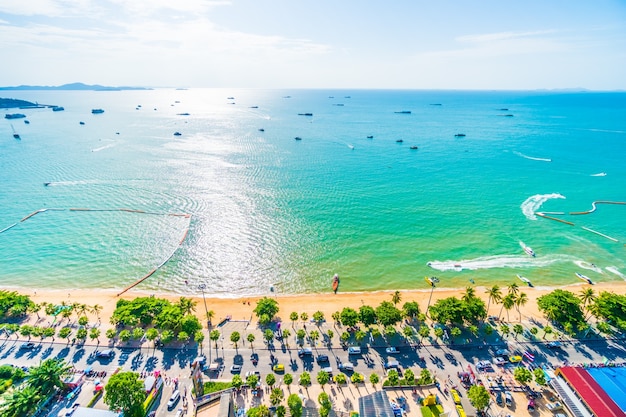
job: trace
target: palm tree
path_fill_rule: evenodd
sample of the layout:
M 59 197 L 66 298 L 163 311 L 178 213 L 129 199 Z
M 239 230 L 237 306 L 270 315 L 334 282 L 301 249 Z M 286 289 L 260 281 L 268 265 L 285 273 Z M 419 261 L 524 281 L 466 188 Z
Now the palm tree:
M 91 311 L 95 314 L 98 321 L 100 321 L 100 317 L 99 315 L 103 308 L 101 305 L 97 304 L 96 304 L 92 306 Z
M 71 367 L 64 360 L 57 358 L 42 361 L 39 366 L 32 367 L 29 371 L 28 378 L 28 385 L 30 386 L 37 387 L 39 391 L 42 395 L 46 396 L 53 392 L 55 388 L 64 388 L 63 377 L 66 376 L 70 373 Z
M 517 283 L 512 283 L 507 287 L 508 289 L 508 294 L 512 294 L 516 296 L 519 292 L 519 287 Z
M 528 301 L 528 297 L 526 293 L 522 292 L 520 292 L 518 296 L 515 299 L 515 305 L 518 312 L 520 316 L 520 321 L 521 323 L 522 316 L 521 312 L 520 307 L 524 306 Z
M 215 342 L 216 354 L 217 356 L 218 352 L 218 343 L 217 343 L 220 337 L 220 333 L 219 330 L 215 329 L 210 332 L 209 337 L 211 341 Z
M 513 308 L 515 305 L 515 300 L 516 298 L 514 294 L 510 293 L 509 292 L 502 300 L 502 306 L 499 317 L 502 313 L 502 309 L 506 309 L 507 311 L 507 321 L 509 321 L 509 310 Z
M 213 325 L 212 324 L 212 320 L 215 316 L 215 311 L 213 310 L 209 310 L 206 312 L 206 316 L 209 326 Z
M 178 302 L 177 304 L 184 316 L 185 315 L 192 314 L 193 311 L 195 311 L 195 307 L 197 303 L 191 299 L 184 297 L 180 297 Z
M 19 389 L 12 390 L 9 394 L 4 397 L 4 401 L 0 408 L 0 415 L 8 417 L 20 417 L 32 415 L 36 410 L 42 397 L 36 386 L 29 385 Z
M 493 285 L 493 286 L 485 291 L 485 292 L 488 296 L 488 300 L 487 313 L 489 312 L 490 303 L 493 301 L 495 304 L 499 303 L 502 299 L 502 293 L 500 287 L 497 285 Z
M 590 313 L 591 308 L 590 308 L 593 303 L 596 299 L 597 298 L 593 289 L 591 288 L 584 288 L 586 289 L 582 289 L 578 296 L 578 298 L 582 301 L 583 305 L 583 309 L 587 310 L 588 313 Z M 587 316 L 584 318 L 586 319 L 589 317 Z
M 468 302 L 472 300 L 476 295 L 475 294 L 475 290 L 473 287 L 469 286 L 467 287 L 466 287 L 465 291 L 462 297 L 462 300 L 466 302 Z
M 394 305 L 394 306 L 398 304 L 401 300 L 401 296 L 399 291 L 397 290 L 391 295 L 392 301 L 392 302 Z

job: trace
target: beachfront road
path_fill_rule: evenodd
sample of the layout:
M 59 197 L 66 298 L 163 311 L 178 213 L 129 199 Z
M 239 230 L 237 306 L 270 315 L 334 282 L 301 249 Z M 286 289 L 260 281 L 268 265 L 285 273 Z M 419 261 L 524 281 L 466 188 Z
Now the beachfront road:
M 107 371 L 107 376 L 102 379 L 104 383 L 116 368 L 146 373 L 158 370 L 167 376 L 168 382 L 161 398 L 157 416 L 171 415 L 183 404 L 182 400 L 171 410 L 167 410 L 166 403 L 175 387 L 174 381 L 178 379 L 178 387 L 183 394 L 186 387 L 190 400 L 190 365 L 197 356 L 204 355 L 208 364 L 215 362 L 221 365 L 217 372 L 206 371 L 206 380 L 231 380 L 234 374 L 231 370 L 232 365 L 241 365 L 240 374 L 245 381 L 246 372 L 259 371 L 264 384 L 266 375 L 271 372 L 274 364 L 283 364 L 286 372 L 292 374 L 296 386 L 298 376 L 305 371 L 311 373 L 311 380 L 315 383 L 317 374 L 321 369 L 331 367 L 334 374 L 340 373 L 339 364 L 351 364 L 355 372 L 363 374 L 367 381 L 371 373 L 376 373 L 382 378 L 390 358 L 397 360 L 401 369 L 412 368 L 417 376 L 420 368 L 426 367 L 441 380 L 456 374 L 479 361 L 493 359 L 496 350 L 506 347 L 511 354 L 529 352 L 535 356 L 534 365 L 547 365 L 556 366 L 566 363 L 580 363 L 601 362 L 605 359 L 623 361 L 626 356 L 623 341 L 598 339 L 584 342 L 565 341 L 561 347 L 550 349 L 542 342 L 517 343 L 513 338 L 497 345 L 481 345 L 447 346 L 443 345 L 401 346 L 397 354 L 389 354 L 384 347 L 363 348 L 360 354 L 350 355 L 345 347 L 320 345 L 311 347 L 312 355 L 298 356 L 299 347 L 286 347 L 279 343 L 272 346 L 263 345 L 253 348 L 247 346 L 236 349 L 230 346 L 210 344 L 201 351 L 196 348 L 161 349 L 147 348 L 113 348 L 114 355 L 109 358 L 98 357 L 97 352 L 108 348 L 107 346 L 87 345 L 76 345 L 46 341 L 34 343 L 34 348 L 22 348 L 23 340 L 17 340 L 13 337 L 4 339 L 0 343 L 0 364 L 30 367 L 48 358 L 62 358 L 79 370 L 90 368 L 97 372 Z M 77 401 L 85 405 L 92 396 L 93 386 L 84 390 Z M 68 403 L 56 408 L 54 415 L 62 415 Z M 276 373 L 277 384 L 281 384 L 284 373 Z M 318 362 L 318 355 L 327 355 L 328 361 Z M 93 383 L 93 377 L 87 381 Z

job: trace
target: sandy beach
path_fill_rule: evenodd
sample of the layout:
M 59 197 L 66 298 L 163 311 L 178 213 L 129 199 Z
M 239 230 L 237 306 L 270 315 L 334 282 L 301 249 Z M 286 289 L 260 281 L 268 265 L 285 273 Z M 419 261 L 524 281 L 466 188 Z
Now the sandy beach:
M 307 313 L 310 317 L 318 310 L 323 312 L 329 322 L 333 313 L 347 307 L 358 309 L 361 305 L 377 306 L 383 301 L 390 301 L 394 291 L 379 291 L 375 292 L 302 294 L 298 295 L 274 295 L 279 304 L 279 319 L 288 323 L 290 312 Z M 52 303 L 79 303 L 91 306 L 98 304 L 103 307 L 100 314 L 104 326 L 109 325 L 108 320 L 115 308 L 118 299 L 130 299 L 153 294 L 139 291 L 130 291 L 118 297 L 116 291 L 96 290 L 74 290 L 70 291 L 39 290 L 35 292 L 21 292 L 30 296 L 35 303 L 47 302 Z M 206 307 L 215 313 L 213 321 L 215 323 L 228 316 L 235 320 L 249 320 L 253 315 L 253 310 L 259 297 L 225 298 L 206 297 Z M 537 309 L 536 299 L 556 288 L 538 288 L 520 287 L 520 290 L 528 295 L 528 302 L 521 309 L 523 322 L 532 319 L 542 319 L 543 315 Z M 408 301 L 415 301 L 419 303 L 422 312 L 426 309 L 430 294 L 429 290 L 406 290 L 400 292 L 401 300 L 398 307 Z M 592 288 L 598 293 L 607 291 L 626 295 L 626 282 L 608 282 L 595 284 Z M 431 304 L 440 299 L 452 296 L 460 297 L 465 289 L 456 289 L 436 288 L 433 293 Z M 203 297 L 191 297 L 197 302 L 196 313 L 202 322 L 204 322 L 205 312 Z M 585 284 L 573 284 L 562 288 L 577 293 L 589 286 Z M 499 315 L 502 305 L 491 303 L 488 315 Z M 476 295 L 480 297 L 487 303 L 486 287 L 475 287 Z M 180 295 L 156 293 L 155 296 L 175 301 L 179 299 Z M 513 308 L 509 318 L 511 322 L 519 321 L 519 314 Z M 506 321 L 506 309 L 502 313 Z M 507 288 L 502 288 L 504 294 Z

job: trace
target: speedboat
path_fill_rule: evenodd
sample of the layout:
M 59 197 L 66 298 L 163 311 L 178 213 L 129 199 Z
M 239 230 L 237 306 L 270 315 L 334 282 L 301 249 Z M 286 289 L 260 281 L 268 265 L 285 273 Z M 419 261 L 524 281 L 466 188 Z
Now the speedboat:
M 584 275 L 577 272 L 576 271 L 576 276 L 580 279 L 587 282 L 587 283 L 592 284 L 593 284 L 592 280 L 588 277 Z
M 411 146 L 410 149 L 415 150 L 419 149 L 418 148 L 417 146 Z
M 534 257 L 536 256 L 535 252 L 531 248 L 527 246 L 523 246 L 523 250 L 530 256 Z
M 104 110 L 102 109 L 92 109 L 92 114 L 100 114 L 104 113 Z
M 461 271 L 463 268 L 461 264 L 454 264 L 454 269 L 458 271 Z
M 458 137 L 464 137 L 467 135 L 463 133 L 458 133 L 453 136 Z
M 339 284 L 339 278 L 338 274 L 335 274 L 333 278 L 332 287 L 332 288 L 335 294 L 337 292 Z
M 518 274 L 517 277 L 522 281 L 526 283 L 529 287 L 533 287 L 533 285 L 529 279 Z

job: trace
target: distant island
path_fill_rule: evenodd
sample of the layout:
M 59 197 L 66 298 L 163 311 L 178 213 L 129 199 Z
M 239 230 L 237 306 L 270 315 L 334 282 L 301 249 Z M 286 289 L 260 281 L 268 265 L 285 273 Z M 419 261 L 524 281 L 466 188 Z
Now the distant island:
M 151 88 L 122 86 L 116 87 L 97 85 L 89 85 L 82 83 L 71 83 L 58 86 L 32 86 L 28 85 L 12 86 L 0 87 L 0 90 L 73 90 L 96 91 L 111 91 L 134 90 L 151 90 Z
M 23 100 L 8 98 L 0 98 L 0 108 L 6 109 L 13 108 L 35 108 L 42 107 L 38 104 Z

